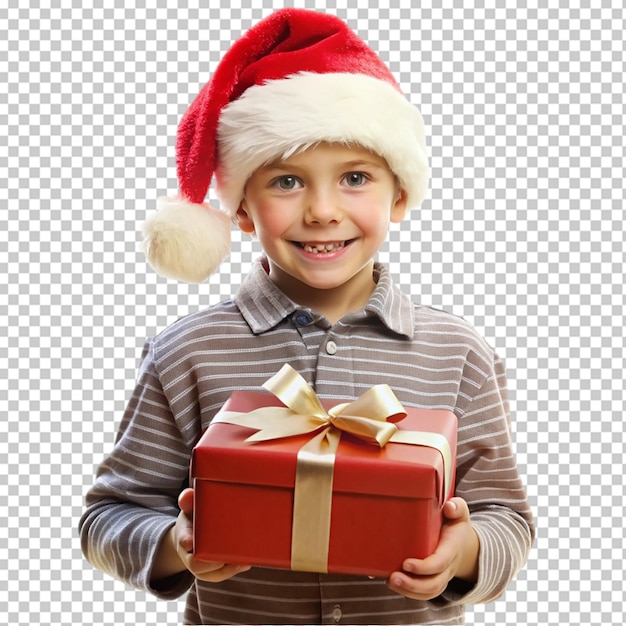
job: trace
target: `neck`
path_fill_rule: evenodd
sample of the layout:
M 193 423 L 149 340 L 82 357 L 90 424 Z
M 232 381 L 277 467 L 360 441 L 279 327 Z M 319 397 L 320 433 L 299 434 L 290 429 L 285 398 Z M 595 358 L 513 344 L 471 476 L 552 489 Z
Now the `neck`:
M 373 261 L 348 282 L 334 288 L 322 289 L 312 287 L 284 274 L 279 275 L 270 269 L 270 278 L 276 282 L 283 292 L 295 302 L 325 316 L 332 325 L 346 314 L 357 311 L 365 306 L 374 290 L 376 285 L 373 275 Z
M 369 299 L 371 292 L 364 292 L 362 296 L 351 301 L 346 301 L 341 291 L 337 290 L 311 290 L 306 298 L 300 298 L 296 301 L 302 306 L 305 306 L 322 315 L 333 325 L 346 314 L 357 311 L 364 307 Z

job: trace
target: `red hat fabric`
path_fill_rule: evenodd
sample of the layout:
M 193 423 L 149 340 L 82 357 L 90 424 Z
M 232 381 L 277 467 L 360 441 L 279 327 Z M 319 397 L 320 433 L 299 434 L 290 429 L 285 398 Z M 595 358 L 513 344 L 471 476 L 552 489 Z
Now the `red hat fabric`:
M 289 8 L 277 11 L 254 26 L 231 46 L 207 83 L 181 119 L 177 139 L 177 171 L 181 197 L 160 201 L 158 213 L 146 222 L 144 245 L 149 261 L 159 273 L 191 282 L 200 282 L 213 272 L 228 253 L 230 242 L 230 219 L 238 209 L 247 180 L 258 167 L 278 157 L 284 157 L 323 141 L 357 144 L 384 157 L 405 191 L 409 207 L 418 205 L 426 195 L 429 173 L 423 124 L 420 112 L 405 99 L 386 64 L 343 21 L 333 15 L 302 9 Z M 203 203 L 214 174 L 221 211 Z

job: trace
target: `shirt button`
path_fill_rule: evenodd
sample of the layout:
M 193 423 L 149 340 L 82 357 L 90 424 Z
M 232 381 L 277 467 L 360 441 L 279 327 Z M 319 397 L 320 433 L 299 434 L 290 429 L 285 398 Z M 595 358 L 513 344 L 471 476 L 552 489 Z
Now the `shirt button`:
M 332 612 L 332 617 L 335 623 L 339 623 L 341 619 L 342 615 L 341 605 L 335 605 Z
M 305 326 L 311 323 L 312 319 L 309 314 L 303 313 L 301 313 L 297 315 L 295 319 L 297 324 L 301 326 Z
M 326 347 L 326 352 L 330 355 L 334 355 L 337 351 L 337 346 L 335 342 L 331 340 L 327 342 Z

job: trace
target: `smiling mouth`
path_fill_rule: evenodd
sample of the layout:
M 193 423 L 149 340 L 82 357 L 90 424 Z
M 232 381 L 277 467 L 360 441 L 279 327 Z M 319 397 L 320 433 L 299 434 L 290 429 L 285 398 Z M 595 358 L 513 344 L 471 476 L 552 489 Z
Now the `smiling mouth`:
M 302 248 L 307 252 L 316 254 L 321 253 L 328 252 L 332 252 L 343 248 L 351 242 L 351 240 L 346 240 L 346 241 L 323 243 L 294 242 L 298 247 Z

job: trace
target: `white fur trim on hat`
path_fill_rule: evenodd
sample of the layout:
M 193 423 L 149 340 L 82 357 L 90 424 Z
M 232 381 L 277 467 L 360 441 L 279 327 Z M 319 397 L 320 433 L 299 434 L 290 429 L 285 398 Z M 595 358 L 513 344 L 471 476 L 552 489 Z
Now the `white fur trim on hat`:
M 143 247 L 149 264 L 161 275 L 192 283 L 198 283 L 207 279 L 217 268 L 229 253 L 231 242 L 231 221 L 228 215 L 206 204 L 193 204 L 180 197 L 160 197 L 157 202 L 157 211 L 144 223 L 143 232 L 144 236 Z
M 324 141 L 359 145 L 383 157 L 407 194 L 407 208 L 419 206 L 426 194 L 429 180 L 429 169 L 423 121 L 419 110 L 389 83 L 364 74 L 340 73 L 300 73 L 251 87 L 222 110 L 218 130 L 218 164 L 216 172 L 216 190 L 224 209 L 234 216 L 243 196 L 245 184 L 256 169 L 278 158 L 283 158 Z

